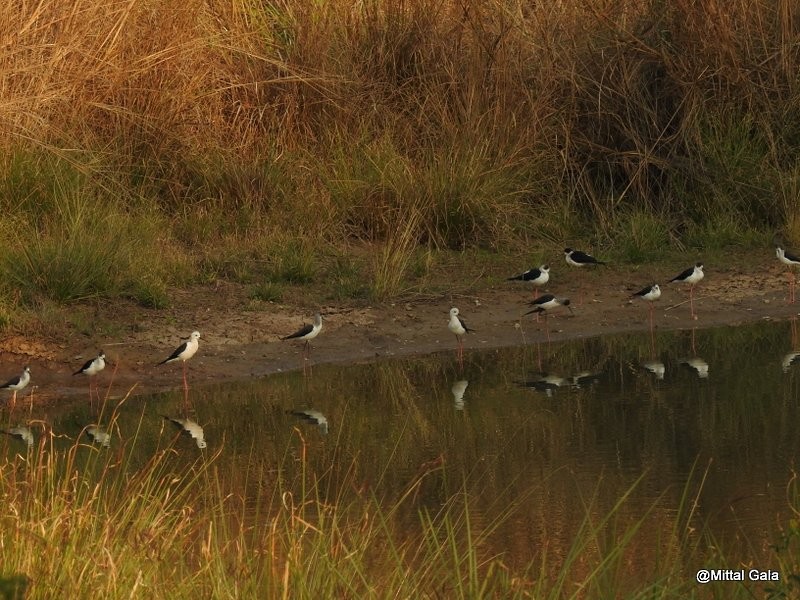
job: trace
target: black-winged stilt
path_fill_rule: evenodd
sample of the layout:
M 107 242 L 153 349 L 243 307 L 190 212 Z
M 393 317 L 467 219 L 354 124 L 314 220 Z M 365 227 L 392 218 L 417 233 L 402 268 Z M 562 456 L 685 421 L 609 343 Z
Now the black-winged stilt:
M 72 374 L 75 376 L 81 374 L 89 376 L 94 376 L 104 369 L 106 365 L 105 360 L 105 354 L 101 351 L 98 356 L 85 362 L 83 366 Z
M 91 404 L 92 386 L 92 378 L 106 367 L 105 359 L 105 355 L 103 351 L 101 351 L 98 356 L 85 362 L 83 366 L 75 372 L 74 371 L 73 376 L 80 375 L 85 375 L 89 377 L 89 390 L 90 402 Z
M 569 248 L 565 248 L 564 251 L 566 261 L 568 265 L 575 267 L 583 267 L 589 265 L 605 265 L 606 263 L 598 260 L 593 256 L 583 252 Z
M 186 376 L 186 361 L 193 357 L 199 347 L 199 340 L 201 336 L 200 331 L 193 331 L 188 340 L 182 343 L 179 347 L 175 349 L 171 355 L 156 365 L 157 366 L 178 361 L 182 361 L 184 390 L 188 392 L 188 386 Z
M 579 268 L 592 265 L 605 265 L 606 263 L 598 260 L 593 256 L 583 252 L 569 248 L 565 248 L 564 251 L 565 259 L 568 265 Z
M 569 309 L 570 313 L 574 314 L 569 298 L 558 298 L 551 294 L 545 294 L 528 303 L 533 309 L 525 313 L 524 316 L 531 314 L 544 314 L 545 318 L 545 325 L 548 342 L 550 340 L 548 318 L 548 314 L 552 311 L 561 307 L 565 307 Z
M 175 418 L 164 415 L 162 415 L 163 419 L 171 422 L 184 433 L 196 441 L 198 448 L 206 448 L 207 444 L 205 440 L 203 428 L 197 423 L 191 419 Z
M 536 288 L 542 287 L 548 283 L 550 277 L 549 273 L 550 269 L 549 265 L 544 264 L 539 267 L 527 270 L 523 273 L 516 276 L 507 278 L 507 281 L 522 281 L 530 283 Z
M 653 284 L 644 288 L 630 296 L 632 298 L 640 298 L 648 302 L 650 327 L 652 333 L 654 325 L 653 313 L 654 309 L 653 303 L 661 297 L 661 290 L 659 284 Z
M 696 320 L 696 317 L 693 306 L 693 292 L 696 284 L 704 278 L 704 264 L 698 261 L 694 266 L 683 271 L 669 281 L 671 283 L 685 283 L 690 285 L 690 310 L 692 318 Z
M 15 406 L 17 391 L 24 389 L 30 382 L 31 378 L 31 371 L 29 366 L 25 366 L 21 374 L 11 379 L 1 386 L 0 389 L 8 389 L 13 390 L 13 394 L 11 402 Z
M 800 258 L 794 254 L 786 251 L 783 247 L 778 246 L 776 249 L 776 256 L 781 262 L 789 267 L 789 303 L 795 303 L 795 296 L 796 278 L 795 269 L 800 266 Z
M 281 338 L 281 340 L 286 340 L 297 339 L 305 342 L 303 350 L 304 358 L 308 358 L 310 354 L 310 340 L 314 339 L 320 332 L 322 327 L 322 317 L 320 313 L 316 313 L 314 316 L 314 320 L 313 324 L 305 324 L 297 331 L 291 334 Z
M 467 326 L 467 325 L 459 315 L 459 309 L 455 307 L 452 307 L 449 312 L 450 318 L 448 324 L 448 330 L 456 336 L 458 345 L 457 354 L 459 361 L 463 361 L 463 337 L 468 333 L 476 332 Z

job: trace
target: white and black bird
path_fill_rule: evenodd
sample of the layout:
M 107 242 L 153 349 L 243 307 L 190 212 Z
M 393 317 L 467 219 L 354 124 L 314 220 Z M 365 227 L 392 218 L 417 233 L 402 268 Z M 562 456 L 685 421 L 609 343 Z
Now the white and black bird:
M 17 392 L 25 388 L 30 383 L 31 377 L 31 371 L 29 366 L 25 366 L 22 372 L 19 376 L 14 377 L 1 386 L 0 389 L 8 389 L 13 390 L 12 405 L 15 404 Z
M 580 268 L 595 265 L 605 265 L 605 262 L 597 260 L 596 258 L 589 254 L 569 248 L 565 248 L 564 251 L 565 259 L 568 265 Z M 583 290 L 581 286 L 578 298 L 578 304 L 582 303 Z
M 698 261 L 694 266 L 683 271 L 668 281 L 671 283 L 684 283 L 690 285 L 690 310 L 692 318 L 696 318 L 693 306 L 693 292 L 696 284 L 704 278 L 704 264 Z
M 104 352 L 101 351 L 98 356 L 85 362 L 82 367 L 73 373 L 73 376 L 82 374 L 90 377 L 96 375 L 105 368 L 106 365 Z
M 795 269 L 800 266 L 800 257 L 792 253 L 788 252 L 779 245 L 776 249 L 776 255 L 780 262 L 789 267 L 789 302 L 794 304 L 795 300 L 796 274 Z
M 313 324 L 304 324 L 300 329 L 293 333 L 279 339 L 284 340 L 289 340 L 294 339 L 304 341 L 304 354 L 307 358 L 310 352 L 310 340 L 314 339 L 320 332 L 322 328 L 322 317 L 320 313 L 315 313 Z
M 176 418 L 162 415 L 163 419 L 171 422 L 184 433 L 195 440 L 197 446 L 202 449 L 207 447 L 207 443 L 204 436 L 204 430 L 198 423 L 190 419 Z
M 559 298 L 551 294 L 545 294 L 528 303 L 533 309 L 525 313 L 524 316 L 531 314 L 536 314 L 538 319 L 539 314 L 544 314 L 545 318 L 545 326 L 548 343 L 550 340 L 549 326 L 548 319 L 549 312 L 565 306 L 573 315 L 574 313 L 572 308 L 570 299 L 566 298 Z
M 598 260 L 593 256 L 583 252 L 569 248 L 564 248 L 565 259 L 567 264 L 573 267 L 584 267 L 590 265 L 605 265 L 606 263 Z
M 188 339 L 175 349 L 168 357 L 157 364 L 157 366 L 178 361 L 182 362 L 184 389 L 188 390 L 188 386 L 186 378 L 186 362 L 195 355 L 199 347 L 199 340 L 201 336 L 200 331 L 193 331 Z
M 540 288 L 546 285 L 550 278 L 550 267 L 546 263 L 537 268 L 530 269 L 516 276 L 507 278 L 507 281 L 520 281 L 527 282 L 534 286 L 534 288 Z
M 653 315 L 654 307 L 653 303 L 661 297 L 661 291 L 660 287 L 657 283 L 646 287 L 631 295 L 630 298 L 640 298 L 648 302 L 650 322 L 651 330 L 653 326 Z
M 574 312 L 571 306 L 571 301 L 567 298 L 559 298 L 551 294 L 545 294 L 528 303 L 529 305 L 534 307 L 533 309 L 525 313 L 525 315 L 534 314 L 545 314 L 545 316 L 550 312 L 561 307 L 566 307 L 573 315 Z
M 463 338 L 466 334 L 475 332 L 475 330 L 469 328 L 463 319 L 459 315 L 459 309 L 455 307 L 452 307 L 449 312 L 450 318 L 448 324 L 448 330 L 456 336 L 458 345 L 457 353 L 459 360 L 463 360 Z

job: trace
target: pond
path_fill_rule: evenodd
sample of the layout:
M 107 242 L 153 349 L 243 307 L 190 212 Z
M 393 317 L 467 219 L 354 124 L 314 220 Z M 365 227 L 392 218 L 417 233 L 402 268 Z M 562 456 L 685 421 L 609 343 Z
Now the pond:
M 399 519 L 413 529 L 421 509 L 436 511 L 455 495 L 468 498 L 473 528 L 486 531 L 480 542 L 510 568 L 535 565 L 552 576 L 573 560 L 575 542 L 593 525 L 592 544 L 612 544 L 631 527 L 647 533 L 630 542 L 626 570 L 646 580 L 666 553 L 683 562 L 688 577 L 714 557 L 724 556 L 722 567 L 775 568 L 772 547 L 792 515 L 786 494 L 800 457 L 800 364 L 796 320 L 739 327 L 603 337 L 468 353 L 460 365 L 451 350 L 428 356 L 348 366 L 313 365 L 305 372 L 279 374 L 253 381 L 190 389 L 188 407 L 181 392 L 129 397 L 116 407 L 113 425 L 107 428 L 111 406 L 99 420 L 86 402 L 30 420 L 30 431 L 2 438 L 8 461 L 49 430 L 56 446 L 67 448 L 78 438 L 106 453 L 129 447 L 128 469 L 145 465 L 155 451 L 169 445 L 187 465 L 197 458 L 214 456 L 222 478 L 241 498 L 245 520 L 271 502 L 278 481 L 311 474 L 324 503 L 346 502 L 346 496 L 368 493 L 393 508 L 403 504 Z M 28 415 L 15 414 L 5 427 L 28 425 Z M 684 540 L 695 536 L 689 552 Z

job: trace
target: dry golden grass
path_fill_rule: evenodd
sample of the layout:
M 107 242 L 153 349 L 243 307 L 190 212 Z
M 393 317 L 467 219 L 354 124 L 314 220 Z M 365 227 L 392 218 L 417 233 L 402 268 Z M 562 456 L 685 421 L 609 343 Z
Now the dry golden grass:
M 65 182 L 50 189 L 35 165 L 53 162 L 77 195 L 100 197 L 120 210 L 167 221 L 161 238 L 200 281 L 227 271 L 219 268 L 231 247 L 254 259 L 247 276 L 256 276 L 264 239 L 291 231 L 326 254 L 355 240 L 387 245 L 385 255 L 410 253 L 384 215 L 416 206 L 422 215 L 413 239 L 432 248 L 501 247 L 516 243 L 560 246 L 563 239 L 589 238 L 610 248 L 628 237 L 627 218 L 637 212 L 663 215 L 676 246 L 707 243 L 691 231 L 709 232 L 709 246 L 731 236 L 716 234 L 715 214 L 733 212 L 743 231 L 733 242 L 763 241 L 778 227 L 795 228 L 799 128 L 792 117 L 800 98 L 795 79 L 800 51 L 794 42 L 795 12 L 791 2 L 589 2 L 544 3 L 423 0 L 309 3 L 295 0 L 267 3 L 257 1 L 115 2 L 68 0 L 57 3 L 2 3 L 0 15 L 0 175 L 9 193 L 0 197 L 0 207 L 14 219 L 33 202 L 52 207 Z M 179 271 L 167 263 L 162 273 Z

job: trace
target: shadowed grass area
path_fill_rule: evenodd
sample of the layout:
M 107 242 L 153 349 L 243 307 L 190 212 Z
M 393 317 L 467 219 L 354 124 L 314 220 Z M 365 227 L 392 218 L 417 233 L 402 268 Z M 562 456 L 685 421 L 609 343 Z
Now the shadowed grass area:
M 627 505 L 638 481 L 607 510 L 600 495 L 583 499 L 585 515 L 570 548 L 536 549 L 542 561 L 530 564 L 509 552 L 494 553 L 490 538 L 513 521 L 517 510 L 525 510 L 526 497 L 497 497 L 494 511 L 474 514 L 468 487 L 446 480 L 437 461 L 422 466 L 416 477 L 390 494 L 369 491 L 358 479 L 358 463 L 330 465 L 328 472 L 314 473 L 307 461 L 308 445 L 298 429 L 281 465 L 262 464 L 256 445 L 249 452 L 247 476 L 220 473 L 219 453 L 198 453 L 193 441 L 173 437 L 173 429 L 163 429 L 148 459 L 136 449 L 141 430 L 124 440 L 110 418 L 111 449 L 92 442 L 84 431 L 75 443 L 64 445 L 41 423 L 33 423 L 39 442 L 0 466 L 0 510 L 5 526 L 0 554 L 4 567 L 3 585 L 10 589 L 28 582 L 28 598 L 51 598 L 52 594 L 122 598 L 141 592 L 151 598 L 330 597 L 422 597 L 483 598 L 708 597 L 685 572 L 687 559 L 714 547 L 699 534 L 693 512 L 697 501 L 685 491 L 678 515 L 661 515 L 658 501 L 635 518 Z M 778 568 L 791 572 L 797 535 L 792 524 L 778 548 Z M 421 488 L 440 488 L 441 500 L 434 506 L 419 502 Z M 726 598 L 745 598 L 750 593 L 745 587 L 730 585 Z M 641 545 L 662 548 L 643 562 L 636 557 Z M 790 590 L 794 583 L 788 579 L 781 589 Z M 724 563 L 723 557 L 708 555 L 708 559 Z

